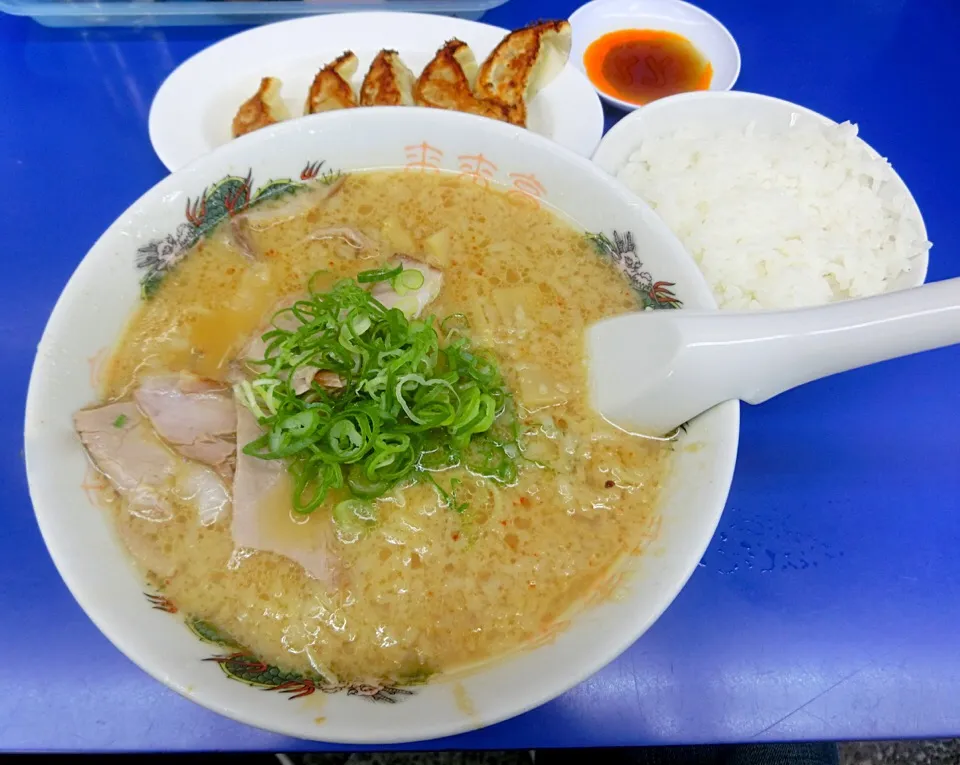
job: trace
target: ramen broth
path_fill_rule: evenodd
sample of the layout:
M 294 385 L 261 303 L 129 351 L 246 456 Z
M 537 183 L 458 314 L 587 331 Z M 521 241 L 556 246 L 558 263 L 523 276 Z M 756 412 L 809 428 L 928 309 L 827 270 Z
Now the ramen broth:
M 146 573 L 183 614 L 208 621 L 267 663 L 340 681 L 409 681 L 460 669 L 541 641 L 563 625 L 572 608 L 602 587 L 624 555 L 641 548 L 648 537 L 670 448 L 662 443 L 630 436 L 607 424 L 588 407 L 583 328 L 591 322 L 636 308 L 636 299 L 621 273 L 599 256 L 580 231 L 529 201 L 453 175 L 401 172 L 351 174 L 335 195 L 314 205 L 295 197 L 258 208 L 245 222 L 245 246 L 238 246 L 236 229 L 227 224 L 196 246 L 138 309 L 115 349 L 105 380 L 105 399 L 123 399 L 149 374 L 186 370 L 214 380 L 228 380 L 236 356 L 283 302 L 303 294 L 311 274 L 325 269 L 329 281 L 381 266 L 399 252 L 424 260 L 443 271 L 443 288 L 424 315 L 464 314 L 473 345 L 492 352 L 518 405 L 525 451 L 515 486 L 502 486 L 458 468 L 442 473 L 445 486 L 457 478 L 460 513 L 448 507 L 431 484 L 417 481 L 375 501 L 377 523 L 362 535 L 338 533 L 327 504 L 306 517 L 291 511 L 289 481 L 281 481 L 262 507 L 262 534 L 293 543 L 327 539 L 338 569 L 334 583 L 317 580 L 286 556 L 235 546 L 228 512 L 209 525 L 200 524 L 195 507 L 172 493 L 167 499 L 172 510 L 159 519 L 130 511 L 116 494 L 109 504 L 123 538 Z

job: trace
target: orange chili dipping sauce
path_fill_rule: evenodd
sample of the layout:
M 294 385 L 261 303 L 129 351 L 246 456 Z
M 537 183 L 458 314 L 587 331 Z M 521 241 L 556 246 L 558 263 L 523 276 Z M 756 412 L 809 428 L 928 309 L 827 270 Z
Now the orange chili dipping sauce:
M 646 29 L 624 29 L 603 35 L 588 46 L 584 54 L 584 66 L 589 77 L 596 87 L 608 95 L 632 103 L 642 105 L 662 97 L 695 90 L 707 90 L 713 77 L 712 65 L 686 37 L 669 31 Z

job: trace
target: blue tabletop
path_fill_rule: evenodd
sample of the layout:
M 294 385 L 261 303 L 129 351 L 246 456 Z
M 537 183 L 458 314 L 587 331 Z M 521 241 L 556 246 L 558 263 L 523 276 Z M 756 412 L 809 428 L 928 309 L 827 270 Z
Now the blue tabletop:
M 439 748 L 528 747 L 960 735 L 960 377 L 960 347 L 891 362 L 815 383 L 743 412 L 741 450 L 732 492 L 717 534 L 694 577 L 657 624 L 620 659 L 552 703 L 498 726 L 429 745 Z M 154 681 L 114 649 L 75 604 L 46 553 L 31 511 L 22 462 L 22 412 L 30 365 L 48 313 L 72 270 L 96 238 L 129 203 L 166 174 L 147 139 L 150 100 L 165 76 L 190 54 L 237 29 L 51 30 L 24 19 L 0 15 L 0 178 L 3 182 L 0 297 L 0 454 L 0 664 L 0 750 L 297 750 L 318 746 L 255 730 L 198 707 Z M 702 3 L 725 23 L 740 43 L 744 65 L 738 87 L 796 101 L 835 118 L 859 121 L 865 138 L 892 161 L 915 195 L 933 240 L 930 279 L 960 276 L 960 155 L 956 127 L 960 49 L 960 5 L 952 0 L 712 0 Z M 513 0 L 484 19 L 511 28 L 539 17 L 564 17 L 576 7 L 571 0 Z

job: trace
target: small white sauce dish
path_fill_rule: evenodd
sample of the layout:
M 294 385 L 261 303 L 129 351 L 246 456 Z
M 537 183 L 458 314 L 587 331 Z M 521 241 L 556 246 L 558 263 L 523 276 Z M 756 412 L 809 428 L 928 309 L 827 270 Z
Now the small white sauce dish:
M 572 29 L 571 62 L 586 74 L 583 55 L 590 44 L 605 34 L 623 29 L 647 29 L 673 32 L 683 36 L 693 44 L 713 66 L 713 74 L 709 90 L 729 91 L 737 81 L 741 66 L 740 50 L 731 33 L 715 18 L 702 9 L 681 0 L 594 0 L 577 9 L 569 18 Z M 637 109 L 639 105 L 615 97 L 603 91 L 594 84 L 599 96 L 608 103 L 629 111 Z

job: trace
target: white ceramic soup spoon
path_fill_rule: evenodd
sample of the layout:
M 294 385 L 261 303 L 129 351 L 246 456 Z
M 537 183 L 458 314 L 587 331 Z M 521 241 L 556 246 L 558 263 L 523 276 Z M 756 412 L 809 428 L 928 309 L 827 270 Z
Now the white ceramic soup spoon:
M 738 313 L 717 311 L 663 310 L 629 313 L 596 323 L 588 329 L 587 338 L 591 400 L 596 410 L 612 423 L 631 432 L 655 436 L 667 434 L 691 418 L 724 401 L 737 399 L 756 404 L 809 381 L 889 359 L 960 343 L 960 277 L 907 290 L 806 309 Z

